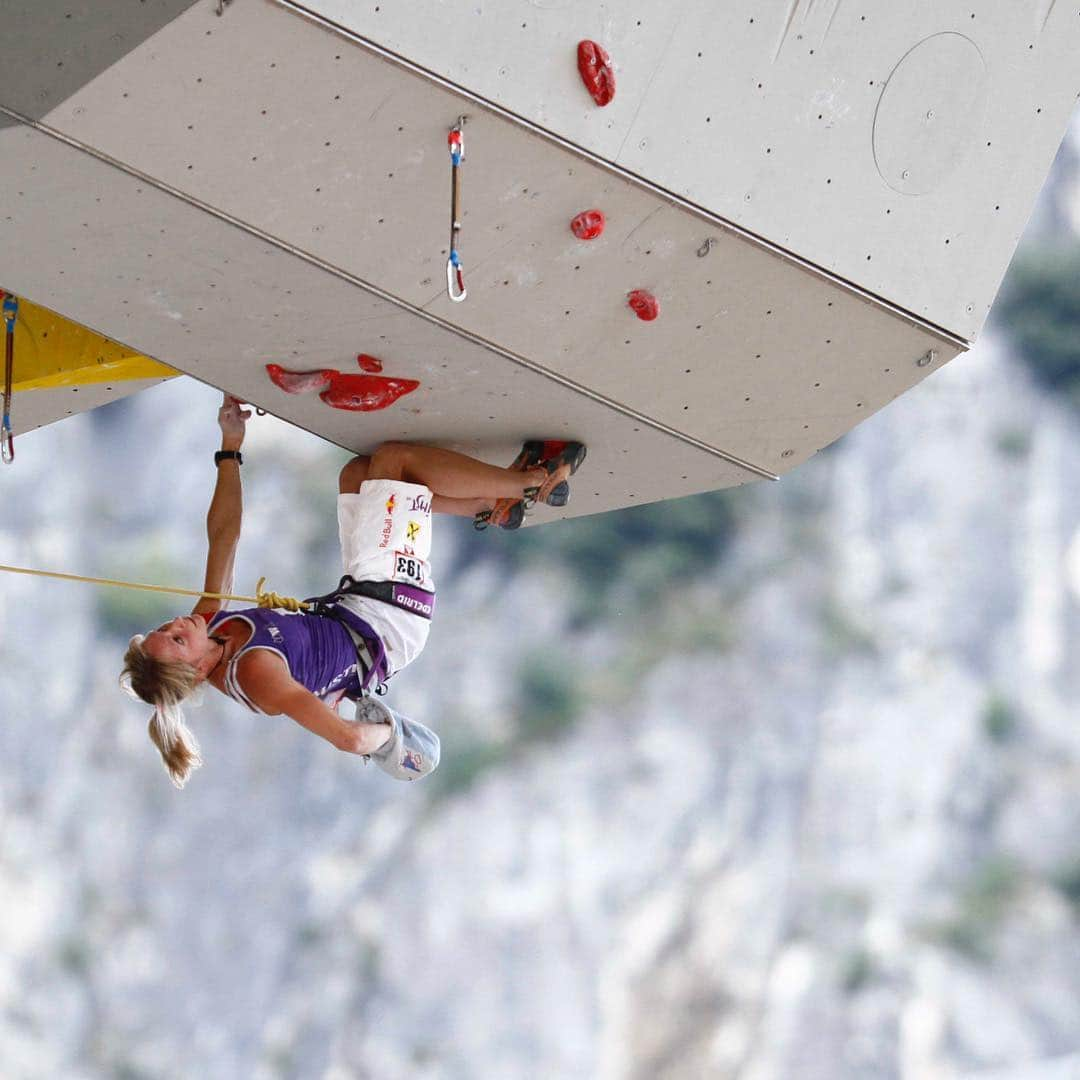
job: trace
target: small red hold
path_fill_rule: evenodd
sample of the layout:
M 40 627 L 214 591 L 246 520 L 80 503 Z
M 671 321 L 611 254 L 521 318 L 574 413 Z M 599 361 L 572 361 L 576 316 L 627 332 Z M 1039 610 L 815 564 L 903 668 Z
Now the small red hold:
M 357 361 L 362 370 L 369 373 L 380 373 L 383 369 L 382 361 L 374 357 L 367 354 L 358 354 Z
M 578 46 L 578 69 L 584 84 L 598 106 L 606 106 L 612 101 L 615 93 L 615 79 L 610 57 L 604 48 L 592 40 L 582 40 Z
M 578 239 L 585 240 L 591 240 L 600 236 L 604 229 L 606 222 L 604 213 L 596 208 L 582 212 L 575 216 L 571 222 L 571 230 Z
M 659 313 L 659 304 L 655 296 L 645 290 L 637 289 L 628 294 L 628 303 L 640 320 L 649 321 L 656 319 Z
M 319 396 L 322 401 L 332 407 L 348 411 L 376 411 L 387 407 L 403 396 L 418 388 L 420 384 L 418 380 L 385 377 L 371 374 L 358 375 L 335 372 L 330 384 Z
M 321 369 L 299 372 L 289 371 L 276 364 L 271 363 L 265 365 L 267 373 L 276 386 L 290 394 L 308 393 L 326 386 L 339 373 L 332 369 Z

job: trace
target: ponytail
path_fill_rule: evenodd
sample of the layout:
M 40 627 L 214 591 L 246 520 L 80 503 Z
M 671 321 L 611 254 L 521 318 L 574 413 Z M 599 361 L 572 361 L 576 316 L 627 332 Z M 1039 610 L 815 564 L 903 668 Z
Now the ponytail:
M 142 649 L 143 635 L 134 635 L 124 658 L 124 666 L 119 682 L 131 695 L 155 707 L 148 724 L 149 736 L 159 751 L 173 784 L 182 789 L 193 770 L 202 764 L 198 743 L 185 722 L 181 702 L 191 695 L 198 683 L 198 674 L 195 668 L 185 662 L 160 660 L 147 656 Z

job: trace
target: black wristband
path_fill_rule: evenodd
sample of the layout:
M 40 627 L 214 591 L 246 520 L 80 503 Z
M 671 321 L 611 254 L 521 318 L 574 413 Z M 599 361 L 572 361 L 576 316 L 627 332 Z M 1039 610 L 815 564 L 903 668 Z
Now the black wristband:
M 215 466 L 220 465 L 221 461 L 231 459 L 235 459 L 238 465 L 243 465 L 242 453 L 238 450 L 220 450 L 214 453 Z

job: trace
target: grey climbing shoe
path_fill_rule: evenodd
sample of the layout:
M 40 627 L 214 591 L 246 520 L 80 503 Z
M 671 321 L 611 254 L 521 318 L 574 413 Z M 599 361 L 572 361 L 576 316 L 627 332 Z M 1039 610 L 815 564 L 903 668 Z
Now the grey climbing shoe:
M 388 741 L 369 757 L 385 772 L 396 779 L 409 781 L 419 779 L 435 770 L 440 760 L 440 741 L 437 735 L 423 725 L 396 713 L 376 697 L 365 697 L 356 702 L 355 722 L 373 724 L 390 724 L 391 735 Z

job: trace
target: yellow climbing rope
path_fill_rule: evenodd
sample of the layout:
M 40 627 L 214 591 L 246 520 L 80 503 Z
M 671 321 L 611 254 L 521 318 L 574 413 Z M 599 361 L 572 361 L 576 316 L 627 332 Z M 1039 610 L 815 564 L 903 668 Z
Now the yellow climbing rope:
M 259 607 L 281 609 L 292 612 L 307 610 L 310 606 L 306 602 L 262 589 L 265 577 L 258 579 L 255 597 L 205 592 L 180 588 L 122 581 L 11 566 L 0 564 L 0 571 L 111 586 L 213 599 L 250 603 Z

